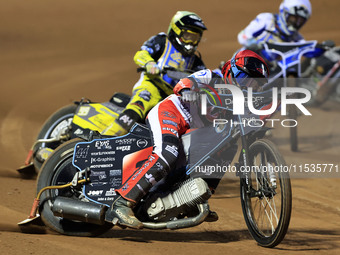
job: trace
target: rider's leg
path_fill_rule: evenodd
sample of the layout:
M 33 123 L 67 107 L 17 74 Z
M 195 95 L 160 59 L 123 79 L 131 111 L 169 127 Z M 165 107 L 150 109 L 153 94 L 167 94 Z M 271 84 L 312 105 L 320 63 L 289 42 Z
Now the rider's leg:
M 159 102 L 167 95 L 162 95 L 157 87 L 149 80 L 144 78 L 141 82 L 136 84 L 133 90 L 131 100 L 123 111 L 101 134 L 105 135 L 109 135 L 120 136 L 126 134 L 131 128 L 135 122 L 143 122 L 148 112 Z
M 118 224 L 134 228 L 141 228 L 142 224 L 134 215 L 132 209 L 154 185 L 167 175 L 168 172 L 173 168 L 176 163 L 178 155 L 180 142 L 178 134 L 181 124 L 177 120 L 176 114 L 169 109 L 166 110 L 166 114 L 158 109 L 157 105 L 149 114 L 147 122 L 151 130 L 154 147 L 153 153 L 149 157 L 147 161 L 138 169 L 134 173 L 123 185 L 120 189 L 116 190 L 121 196 L 113 203 L 111 210 L 114 218 L 118 219 Z
M 134 215 L 132 209 L 152 187 L 164 177 L 166 176 L 168 172 L 175 163 L 176 161 L 176 157 L 168 152 L 164 158 L 164 154 L 160 156 L 155 153 L 149 156 L 148 160 L 128 179 L 120 189 L 115 191 L 121 195 L 113 204 L 112 211 L 114 218 L 117 218 L 120 225 L 122 225 L 134 228 L 140 228 L 143 226 L 139 221 Z M 177 144 L 169 142 L 170 143 L 165 143 L 165 146 L 170 146 L 173 151 L 177 151 Z

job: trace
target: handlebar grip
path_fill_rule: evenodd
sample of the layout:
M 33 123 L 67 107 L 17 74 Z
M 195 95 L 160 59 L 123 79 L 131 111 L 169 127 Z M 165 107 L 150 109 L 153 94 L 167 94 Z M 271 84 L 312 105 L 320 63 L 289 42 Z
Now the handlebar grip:
M 146 71 L 146 68 L 144 67 L 140 67 L 138 68 L 137 69 L 137 73 L 141 72 Z M 168 69 L 164 69 L 160 71 L 160 73 L 165 74 L 167 70 Z
M 317 43 L 316 48 L 320 48 L 324 50 L 330 50 L 330 49 L 335 47 L 335 45 L 334 41 L 330 40 L 325 40 L 327 41 L 323 41 L 322 43 Z
M 137 67 L 137 73 L 147 70 L 143 67 L 139 67 L 138 69 Z
M 181 73 L 188 73 L 188 75 L 194 72 L 193 70 L 189 70 L 189 69 L 182 70 L 180 71 L 173 67 L 171 67 L 165 66 L 167 67 L 163 67 L 163 68 L 160 72 L 160 73 L 165 74 L 169 71 L 171 71 Z M 138 74 L 140 72 L 146 71 L 146 68 L 144 67 L 138 67 L 137 70 Z

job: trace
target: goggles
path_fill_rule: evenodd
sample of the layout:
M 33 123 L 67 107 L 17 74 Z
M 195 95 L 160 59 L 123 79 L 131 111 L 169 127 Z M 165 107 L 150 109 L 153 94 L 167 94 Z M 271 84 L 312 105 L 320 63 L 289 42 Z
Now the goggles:
M 253 78 L 251 77 L 247 74 L 243 72 L 240 72 L 236 78 L 234 78 L 234 79 L 241 88 L 242 89 L 246 89 L 249 87 L 253 88 L 254 93 L 255 92 L 258 92 L 262 90 L 262 86 L 267 83 L 267 79 L 263 78 Z
M 303 16 L 289 14 L 286 20 L 288 26 L 291 26 L 298 30 L 299 29 L 304 25 L 307 20 L 306 18 L 302 17 Z
M 180 37 L 181 42 L 185 43 L 186 44 L 190 44 L 197 45 L 199 42 L 201 38 L 201 34 L 190 30 L 182 30 Z
M 267 83 L 268 81 L 267 79 L 268 75 L 267 70 L 264 64 L 259 60 L 255 58 L 250 57 L 248 58 L 244 58 L 244 69 L 242 69 L 236 65 L 235 55 L 230 62 L 230 63 L 234 81 L 242 88 L 246 88 L 251 87 L 256 91 L 260 91 L 263 85 Z

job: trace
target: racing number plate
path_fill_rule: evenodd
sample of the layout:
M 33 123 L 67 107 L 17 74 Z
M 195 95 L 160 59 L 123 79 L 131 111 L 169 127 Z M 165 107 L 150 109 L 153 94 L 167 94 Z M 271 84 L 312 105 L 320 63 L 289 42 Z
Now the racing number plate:
M 84 193 L 87 198 L 93 201 L 102 203 L 110 206 L 113 201 L 116 194 L 115 189 L 119 188 L 126 180 L 147 158 L 152 151 L 151 138 L 138 136 L 131 133 L 122 137 L 116 137 L 105 139 L 96 139 L 90 142 L 80 142 L 75 147 L 75 152 L 73 158 L 73 165 L 79 169 L 82 170 L 88 167 L 90 168 L 90 183 L 84 186 Z

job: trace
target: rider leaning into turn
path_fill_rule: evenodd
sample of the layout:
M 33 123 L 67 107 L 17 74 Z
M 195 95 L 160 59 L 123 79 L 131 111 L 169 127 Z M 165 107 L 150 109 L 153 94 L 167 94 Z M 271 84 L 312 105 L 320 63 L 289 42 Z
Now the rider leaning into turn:
M 312 12 L 311 4 L 309 0 L 284 0 L 281 4 L 279 10 L 279 14 L 267 13 L 261 13 L 244 29 L 238 34 L 238 40 L 241 45 L 248 49 L 255 50 L 259 49 L 260 42 L 293 42 L 304 41 L 303 36 L 298 32 L 301 28 L 311 16 Z
M 174 81 L 165 74 L 160 73 L 163 67 L 172 67 L 178 70 L 188 69 L 194 71 L 202 70 L 206 68 L 199 53 L 195 54 L 203 33 L 207 29 L 201 18 L 196 13 L 185 11 L 178 11 L 171 20 L 167 34 L 162 32 L 152 37 L 145 42 L 139 51 L 135 54 L 134 59 L 135 63 L 141 67 L 145 67 L 145 72 L 142 73 L 140 78 L 133 88 L 132 94 L 132 98 L 124 110 L 119 116 L 102 134 L 107 135 L 123 135 L 127 133 L 135 122 L 143 121 L 150 109 L 163 99 L 173 93 L 173 88 L 178 81 Z
M 174 93 L 156 105 L 149 113 L 147 117 L 146 122 L 150 130 L 153 143 L 153 151 L 146 162 L 130 176 L 126 182 L 116 192 L 120 195 L 114 202 L 110 211 L 114 223 L 133 228 L 142 228 L 143 224 L 135 217 L 132 209 L 149 191 L 153 186 L 166 176 L 173 170 L 179 157 L 181 143 L 180 138 L 192 125 L 194 114 L 198 112 L 192 109 L 192 103 L 196 103 L 199 99 L 199 95 L 197 91 L 200 86 L 207 84 L 211 86 L 217 83 L 222 83 L 233 84 L 242 87 L 252 87 L 254 91 L 259 91 L 262 84 L 258 84 L 259 80 L 266 80 L 268 73 L 268 69 L 263 59 L 258 55 L 252 51 L 248 50 L 238 52 L 231 60 L 226 63 L 222 69 L 223 79 L 218 75 L 208 69 L 202 70 L 195 73 L 186 78 L 180 80 L 174 88 Z M 209 215 L 211 221 L 218 219 L 217 214 L 211 211 Z M 218 183 L 211 183 L 207 182 L 212 191 L 217 187 Z M 263 78 L 258 80 L 253 78 Z M 195 107 L 194 109 L 199 109 L 199 107 Z

